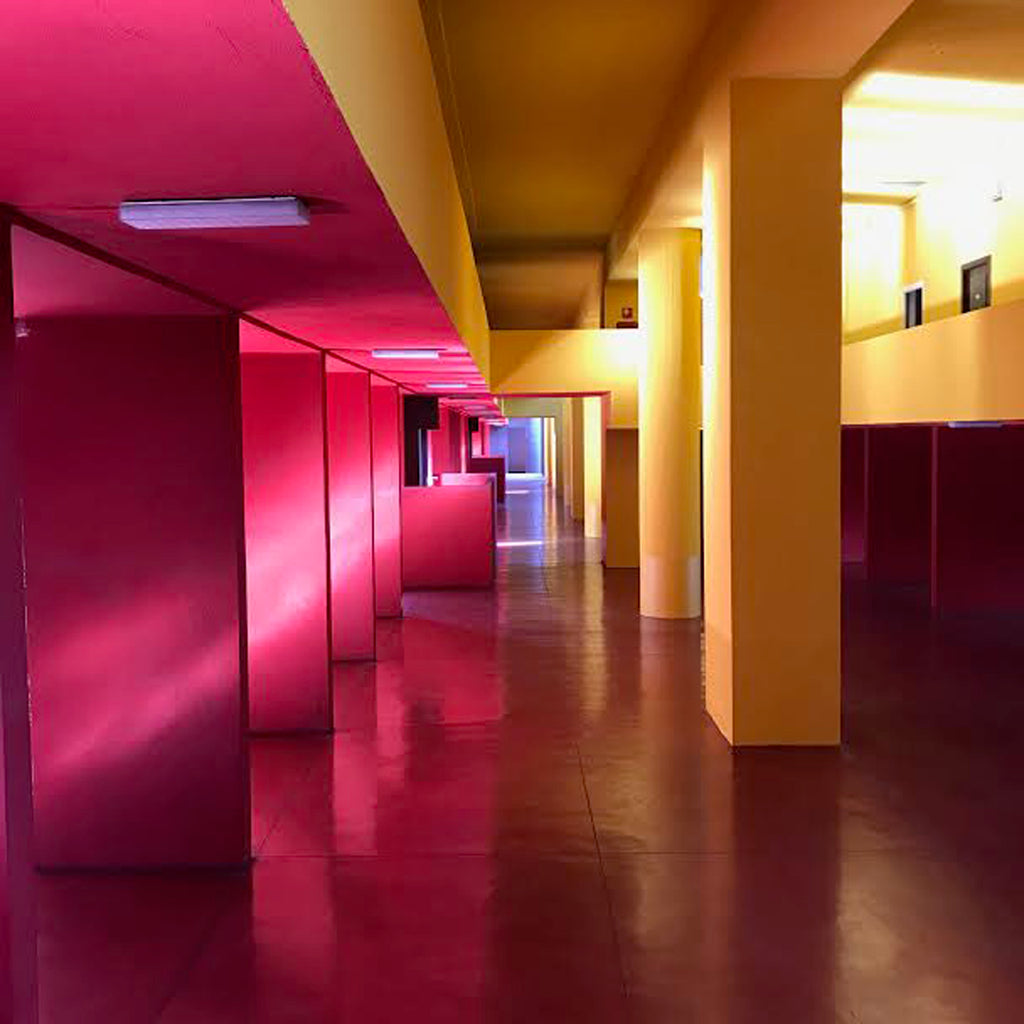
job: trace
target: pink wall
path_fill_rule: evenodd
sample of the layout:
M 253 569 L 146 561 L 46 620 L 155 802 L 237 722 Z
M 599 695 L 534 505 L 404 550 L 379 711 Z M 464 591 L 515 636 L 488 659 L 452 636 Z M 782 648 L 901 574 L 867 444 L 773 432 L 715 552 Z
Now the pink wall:
M 474 457 L 468 460 L 467 471 L 475 473 L 484 472 L 494 473 L 496 480 L 496 498 L 499 503 L 504 503 L 506 490 L 506 471 L 505 460 L 503 456 L 483 456 L 481 457 Z
M 1024 535 L 1021 512 L 1024 507 L 1024 425 L 1009 425 L 997 428 L 934 428 L 935 464 L 932 606 L 944 610 L 1024 610 Z
M 250 725 L 255 732 L 329 730 L 332 726 L 330 672 L 329 587 L 323 355 L 298 349 L 290 354 L 244 352 L 241 361 L 249 653 Z
M 487 587 L 494 583 L 495 538 L 494 531 L 494 497 L 490 483 L 483 486 L 451 486 L 404 488 L 402 504 L 403 581 L 405 589 L 456 587 Z
M 843 562 L 862 563 L 865 557 L 866 502 L 866 443 L 867 427 L 843 427 L 841 434 L 841 529 Z
M 249 853 L 248 759 L 245 741 L 243 503 L 236 322 L 225 319 L 181 317 L 33 319 L 18 352 L 23 378 L 25 516 L 37 856 L 43 865 L 95 867 L 242 864 Z
M 365 372 L 345 369 L 334 361 L 329 361 L 327 377 L 327 429 L 329 460 L 329 493 L 331 552 L 332 657 L 336 660 L 372 659 L 375 654 L 375 610 L 372 452 L 370 408 L 370 375 Z
M 931 427 L 913 425 L 872 428 L 867 438 L 866 566 L 868 577 L 871 581 L 903 584 L 927 582 L 931 576 Z
M 23 548 L 22 543 L 22 484 L 16 447 L 15 354 L 10 237 L 9 227 L 0 221 L 0 1020 L 33 1023 L 37 1020 L 36 985 L 35 885 L 32 870 L 32 808 Z
M 372 433 L 374 496 L 374 542 L 377 616 L 398 617 L 402 615 L 401 482 L 401 458 L 402 442 L 399 393 L 396 386 L 374 377 L 371 384 Z

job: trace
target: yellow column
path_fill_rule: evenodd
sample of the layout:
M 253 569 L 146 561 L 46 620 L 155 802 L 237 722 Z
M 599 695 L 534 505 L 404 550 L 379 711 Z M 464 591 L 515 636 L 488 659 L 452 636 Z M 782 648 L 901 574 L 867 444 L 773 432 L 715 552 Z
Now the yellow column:
M 584 436 L 584 536 L 592 538 L 603 538 L 603 474 L 604 452 L 603 399 L 599 396 L 587 396 L 582 399 Z
M 701 233 L 693 228 L 644 231 L 639 244 L 640 315 L 644 341 L 639 380 L 640 614 L 662 618 L 694 618 L 701 614 L 700 439 L 700 363 L 701 329 L 700 277 Z
M 565 508 L 571 515 L 572 499 L 573 466 L 572 461 L 573 450 L 572 429 L 573 422 L 572 413 L 572 400 L 567 398 L 563 400 L 562 428 L 563 432 L 563 499 Z
M 546 478 L 548 487 L 555 489 L 558 471 L 558 443 L 556 425 L 556 420 L 553 416 L 544 419 L 547 441 L 547 450 L 548 456 L 546 464 Z
M 839 589 L 839 425 L 841 301 L 841 88 L 834 80 L 735 80 L 708 129 L 704 168 L 705 286 L 704 410 L 706 703 L 710 715 L 732 744 L 836 745 L 840 726 Z
M 572 447 L 572 457 L 571 515 L 573 519 L 583 521 L 585 512 L 585 466 L 583 398 L 574 396 L 570 401 L 572 429 L 571 435 Z

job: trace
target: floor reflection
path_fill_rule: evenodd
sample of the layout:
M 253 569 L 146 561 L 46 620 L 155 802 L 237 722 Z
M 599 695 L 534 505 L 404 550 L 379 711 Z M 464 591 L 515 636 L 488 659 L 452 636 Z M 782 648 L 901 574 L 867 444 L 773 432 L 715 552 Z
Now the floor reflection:
M 337 731 L 333 736 L 253 742 L 253 844 L 258 857 L 250 876 L 44 877 L 41 942 L 44 1019 L 53 1022 L 526 1022 L 847 1022 L 1000 1022 L 1019 1019 L 1024 968 L 1024 889 L 1016 868 L 1024 837 L 1020 624 L 990 619 L 932 622 L 914 593 L 873 591 L 851 578 L 844 597 L 845 735 L 843 751 L 730 751 L 701 710 L 701 636 L 694 624 L 638 620 L 636 574 L 601 570 L 598 551 L 540 482 L 515 480 L 500 522 L 499 586 L 493 592 L 410 594 L 404 620 L 381 622 L 378 663 L 335 668 Z

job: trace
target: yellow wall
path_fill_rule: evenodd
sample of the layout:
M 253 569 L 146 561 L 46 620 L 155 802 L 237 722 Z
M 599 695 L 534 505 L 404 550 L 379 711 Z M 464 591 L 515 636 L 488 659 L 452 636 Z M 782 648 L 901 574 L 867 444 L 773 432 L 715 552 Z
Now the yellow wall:
M 585 517 L 586 495 L 585 429 L 583 399 L 578 397 L 570 399 L 571 415 L 571 444 L 572 448 L 571 461 L 572 478 L 571 491 L 571 514 L 573 519 L 582 521 Z
M 496 394 L 569 393 L 611 393 L 610 425 L 614 427 L 637 427 L 637 371 L 641 332 L 634 329 L 616 330 L 534 331 L 493 331 L 491 337 L 491 372 L 492 388 Z
M 638 429 L 613 429 L 605 432 L 606 516 L 605 565 L 609 568 L 639 568 Z
M 903 205 L 891 204 L 844 203 L 842 209 L 843 245 L 843 337 L 846 342 L 854 341 L 899 329 L 903 324 L 903 287 L 915 279 L 907 280 L 904 253 L 905 222 L 906 218 Z
M 599 396 L 587 396 L 582 399 L 584 442 L 584 536 L 592 538 L 601 538 L 603 534 L 604 442 L 603 410 L 603 398 Z
M 843 351 L 842 400 L 843 422 L 847 424 L 1024 419 L 1024 300 L 945 319 L 846 346 Z
M 1004 199 L 999 202 L 992 202 L 993 183 L 967 180 L 924 186 L 915 202 L 915 251 L 912 265 L 908 269 L 914 280 L 923 280 L 925 287 L 925 322 L 960 313 L 961 269 L 963 264 L 987 255 L 992 257 L 993 305 L 1024 299 L 1024 177 L 1004 183 Z
M 287 10 L 316 62 L 360 150 L 455 327 L 486 379 L 488 372 L 488 326 L 471 243 L 439 99 L 418 0 L 285 0 Z
M 639 280 L 616 280 L 605 281 L 603 305 L 604 327 L 615 328 L 617 322 L 622 319 L 622 311 L 625 306 L 632 309 L 634 314 L 633 319 L 638 319 L 639 313 Z

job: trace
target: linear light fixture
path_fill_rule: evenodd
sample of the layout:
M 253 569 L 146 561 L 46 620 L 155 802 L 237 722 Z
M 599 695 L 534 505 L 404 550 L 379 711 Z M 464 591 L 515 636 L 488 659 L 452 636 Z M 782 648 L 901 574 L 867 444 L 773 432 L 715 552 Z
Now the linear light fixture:
M 440 358 L 441 350 L 434 348 L 410 348 L 408 349 L 374 349 L 371 354 L 374 359 L 436 360 Z
M 225 198 L 128 201 L 120 203 L 119 220 L 130 227 L 140 230 L 181 230 L 307 226 L 310 222 L 310 215 L 307 205 L 296 196 L 266 196 Z
M 439 383 L 428 383 L 427 386 L 429 389 L 442 390 L 466 389 L 470 386 L 464 382 L 443 382 Z

